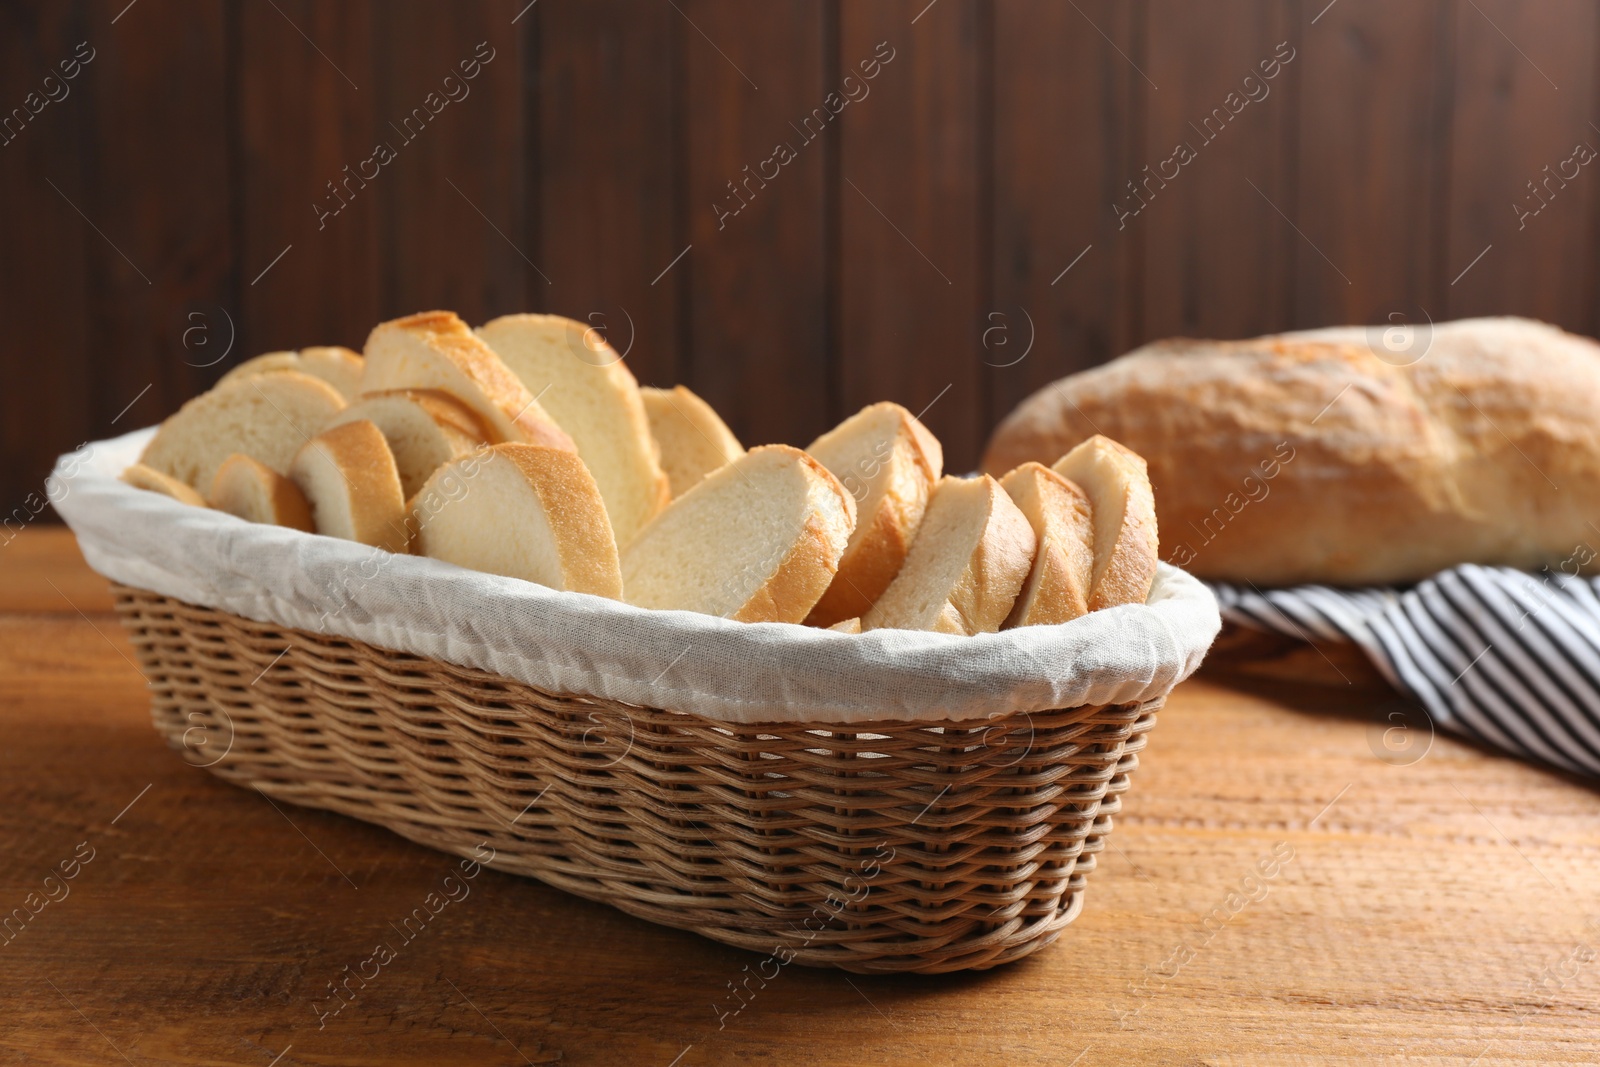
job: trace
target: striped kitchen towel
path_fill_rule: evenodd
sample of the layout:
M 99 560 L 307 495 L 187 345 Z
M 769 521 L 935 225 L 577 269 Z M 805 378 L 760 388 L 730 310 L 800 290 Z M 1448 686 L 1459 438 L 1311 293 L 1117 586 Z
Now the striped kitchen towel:
M 1352 641 L 1360 647 L 1393 687 L 1418 702 L 1438 726 L 1516 755 L 1589 776 L 1600 776 L 1600 580 L 1551 571 L 1535 574 L 1504 568 L 1463 564 L 1410 587 L 1354 590 L 1315 585 L 1272 590 L 1210 582 L 1226 622 L 1309 641 Z

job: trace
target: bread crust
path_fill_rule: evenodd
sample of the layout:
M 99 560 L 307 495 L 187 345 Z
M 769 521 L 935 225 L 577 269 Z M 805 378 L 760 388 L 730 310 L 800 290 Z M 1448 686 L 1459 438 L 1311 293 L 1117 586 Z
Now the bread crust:
M 680 496 L 712 471 L 743 456 L 745 450 L 737 438 L 708 403 L 685 386 L 678 385 L 670 389 L 640 387 L 640 395 L 672 497 Z M 662 440 L 668 436 L 669 419 L 679 420 L 693 432 L 689 450 L 672 450 Z
M 318 533 L 339 536 L 324 509 L 341 505 L 342 501 L 320 499 L 312 477 L 313 463 L 330 462 L 343 480 L 349 509 L 352 540 L 397 553 L 408 553 L 410 536 L 403 495 L 393 457 L 379 428 L 368 419 L 338 425 L 316 436 L 301 449 L 291 469 L 291 477 L 310 503 Z
M 1092 537 L 1094 565 L 1087 609 L 1091 611 L 1132 603 L 1142 604 L 1147 600 L 1157 572 L 1159 557 L 1158 527 L 1153 494 L 1144 459 L 1121 444 L 1098 434 L 1084 441 L 1056 463 L 1052 470 L 1082 488 L 1090 501 L 1096 531 Z
M 610 466 L 599 463 L 592 450 L 597 443 L 593 434 L 574 444 L 579 456 L 591 449 L 586 461 L 607 485 L 603 490 L 617 541 L 624 545 L 672 499 L 668 480 L 661 468 L 658 451 L 634 375 L 598 333 L 586 325 L 559 315 L 523 314 L 500 316 L 476 330 L 477 335 L 530 393 L 551 388 L 549 401 L 561 411 L 561 386 L 589 391 L 590 397 L 601 393 L 610 409 L 606 424 L 600 429 L 612 450 L 608 454 L 617 460 L 614 479 Z M 570 354 L 572 362 L 561 361 L 557 375 L 546 381 L 529 377 L 537 368 L 525 361 L 517 348 L 520 341 L 542 346 L 552 334 L 561 339 L 557 343 Z M 566 414 L 568 421 L 565 433 L 585 431 Z
M 1032 458 L 1046 462 L 1099 429 L 1145 455 L 1160 508 L 1169 561 L 1208 578 L 1281 586 L 1310 582 L 1361 585 L 1415 581 L 1462 562 L 1589 572 L 1597 568 L 1595 525 L 1600 527 L 1600 345 L 1527 319 L 1478 319 L 1436 325 L 1426 352 L 1409 364 L 1365 341 L 1366 329 L 1357 327 L 1229 342 L 1175 340 L 1150 345 L 1099 368 L 1061 380 L 1025 401 L 997 430 L 984 463 L 987 470 Z
M 179 480 L 141 463 L 135 463 L 126 468 L 120 476 L 120 480 L 138 489 L 156 492 L 188 505 L 202 507 L 207 506 L 205 500 L 191 487 Z
M 363 392 L 379 392 L 402 388 L 437 388 L 436 384 L 397 380 L 382 366 L 381 346 L 389 341 L 389 334 L 402 333 L 432 349 L 472 383 L 474 395 L 455 395 L 481 418 L 498 442 L 518 441 L 576 452 L 572 439 L 557 426 L 513 372 L 454 312 L 429 310 L 379 324 L 370 334 L 365 346 L 366 370 L 362 385 Z
M 924 580 L 917 561 L 918 553 L 944 550 L 933 538 L 941 532 L 924 523 L 907 563 L 884 596 L 861 618 L 863 629 L 894 628 L 918 628 L 963 635 L 998 631 L 1011 611 L 1029 573 L 1037 544 L 1031 524 L 996 480 L 984 474 L 976 480 L 946 476 L 936 485 L 930 511 L 936 506 L 940 492 L 982 492 L 984 496 L 984 527 L 957 577 L 927 624 L 907 625 L 911 620 L 889 615 L 901 606 L 896 601 L 898 583 Z
M 771 576 L 730 618 L 745 622 L 803 622 L 833 580 L 848 540 L 849 528 L 841 538 L 838 530 L 830 530 L 817 509 L 813 508 L 798 539 Z M 781 450 L 798 458 L 812 483 L 811 495 L 826 494 L 835 497 L 853 525 L 855 518 L 855 501 L 835 476 L 808 454 L 784 445 L 768 445 L 752 451 Z
M 1030 461 L 1006 474 L 1001 483 L 1033 526 L 1038 544 L 1030 573 L 1003 628 L 1063 623 L 1089 612 L 1093 571 L 1093 533 L 1091 505 L 1085 492 L 1075 483 L 1044 466 Z
M 1031 525 L 1009 496 L 992 477 L 983 476 L 990 494 L 991 512 L 985 532 L 974 551 L 966 571 L 950 595 L 946 610 L 935 629 L 969 635 L 998 631 L 1008 616 L 1028 576 L 1036 549 L 1036 539 Z
M 837 435 L 848 434 L 859 421 L 890 412 L 898 419 L 891 449 L 883 469 L 871 473 L 886 480 L 885 491 L 870 514 L 858 514 L 857 528 L 839 564 L 838 574 L 806 620 L 809 625 L 829 626 L 838 621 L 864 614 L 889 586 L 903 565 L 934 488 L 942 472 L 942 449 L 938 441 L 908 410 L 892 402 L 882 402 L 870 405 L 812 443 L 807 452 L 819 449 Z
M 541 501 L 556 541 L 567 589 L 620 600 L 623 592 L 618 550 L 602 498 L 589 470 L 577 455 L 565 450 L 528 444 L 509 443 L 495 446 L 489 450 L 515 464 Z
M 363 369 L 363 359 L 359 354 L 341 346 L 315 346 L 297 351 L 288 350 L 268 352 L 245 361 L 228 371 L 216 384 L 220 385 L 276 370 L 292 370 L 318 378 L 330 384 L 348 401 L 356 398 Z
M 233 452 L 243 451 L 283 474 L 306 439 L 346 406 L 342 394 L 322 379 L 294 370 L 273 369 L 244 377 L 193 397 L 163 423 L 141 454 L 140 462 L 188 484 L 198 491 L 208 489 L 220 464 Z M 240 423 L 238 405 L 255 406 L 262 423 Z
M 236 453 L 229 456 L 218 469 L 207 496 L 209 506 L 247 520 L 266 523 L 309 532 L 315 532 L 310 506 L 304 494 L 293 481 L 247 455 Z M 252 482 L 265 504 L 266 514 L 259 514 L 251 505 L 251 486 Z

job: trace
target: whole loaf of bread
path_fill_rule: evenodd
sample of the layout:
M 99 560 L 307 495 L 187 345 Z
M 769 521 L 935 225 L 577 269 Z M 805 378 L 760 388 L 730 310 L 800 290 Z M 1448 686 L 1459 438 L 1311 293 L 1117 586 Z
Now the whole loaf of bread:
M 1059 380 L 1025 400 L 996 430 L 983 461 L 984 471 L 998 475 L 1029 459 L 1048 464 L 1094 433 L 1112 437 L 1145 457 L 1155 492 L 1164 553 L 1169 561 L 1203 577 L 1279 586 L 1313 582 L 1354 585 L 1411 582 L 1462 562 L 1593 572 L 1600 542 L 1600 344 L 1541 323 L 1515 317 L 1448 322 L 1407 334 L 1391 346 L 1382 328 L 1342 327 L 1230 342 L 1179 339 L 1153 343 L 1100 367 Z

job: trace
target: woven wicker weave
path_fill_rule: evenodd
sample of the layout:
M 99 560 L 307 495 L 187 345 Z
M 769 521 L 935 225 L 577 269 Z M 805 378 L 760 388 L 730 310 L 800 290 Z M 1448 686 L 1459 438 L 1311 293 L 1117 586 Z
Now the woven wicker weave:
M 1081 910 L 1085 885 L 1160 702 L 1007 715 L 963 723 L 860 722 L 845 732 L 821 723 L 726 724 L 690 714 L 550 693 L 493 675 L 333 636 L 287 629 L 114 584 L 118 607 L 149 681 L 155 726 L 190 762 L 277 799 L 351 815 L 432 847 L 487 862 L 652 921 L 789 961 L 866 972 L 978 970 L 1018 959 L 1051 942 Z

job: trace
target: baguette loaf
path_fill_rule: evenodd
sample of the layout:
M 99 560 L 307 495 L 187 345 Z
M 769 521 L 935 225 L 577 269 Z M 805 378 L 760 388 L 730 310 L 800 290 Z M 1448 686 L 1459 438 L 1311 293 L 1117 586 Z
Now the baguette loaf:
M 936 438 L 909 411 L 890 401 L 868 406 L 813 442 L 806 450 L 837 477 L 857 502 L 857 522 L 834 580 L 806 622 L 824 627 L 863 613 L 886 591 L 906 559 L 932 490 L 942 474 L 942 449 Z
M 204 507 L 206 502 L 199 493 L 185 483 L 141 463 L 136 463 L 126 468 L 120 476 L 120 480 L 136 488 L 163 494 L 183 504 Z
M 345 405 L 343 398 L 329 383 L 293 370 L 279 370 L 240 378 L 193 398 L 163 423 L 142 454 L 140 462 L 198 489 L 208 489 L 224 459 L 235 453 L 247 454 L 280 473 L 286 473 L 296 452 Z
M 998 631 L 1007 618 L 1029 574 L 1036 547 L 1036 537 L 1028 521 L 1004 489 L 992 477 L 962 478 L 946 476 L 937 484 L 903 567 L 880 599 L 861 617 L 862 630 L 893 628 L 969 635 Z
M 219 467 L 206 498 L 210 506 L 248 521 L 286 527 L 312 533 L 315 529 L 310 506 L 304 494 L 293 481 L 246 455 L 234 453 Z
M 488 442 L 489 432 L 472 410 L 446 393 L 433 390 L 401 390 L 364 396 L 334 417 L 329 427 L 364 419 L 372 421 L 383 434 L 394 456 L 404 494 L 408 500 L 417 493 L 434 470 L 453 459 L 479 449 Z
M 1000 483 L 1032 525 L 1038 543 L 1030 574 L 1005 625 L 1011 627 L 1067 622 L 1088 612 L 1093 583 L 1094 561 L 1093 551 L 1094 535 L 1092 512 L 1088 497 L 1076 484 L 1040 464 L 1031 461 L 1006 474 Z
M 1159 552 L 1157 518 L 1145 461 L 1133 451 L 1098 434 L 1081 443 L 1055 464 L 1052 471 L 1075 483 L 1086 494 L 1092 509 L 1093 564 L 1087 605 L 1089 612 L 1121 604 L 1145 604 L 1157 573 Z
M 343 538 L 402 554 L 408 551 L 409 534 L 404 500 L 394 459 L 381 432 L 372 422 L 364 420 L 337 426 L 308 441 L 295 456 L 289 475 L 310 503 L 316 533 Z
M 494 350 L 572 440 L 599 487 L 618 545 L 625 545 L 670 499 L 668 482 L 659 465 L 656 448 L 634 376 L 598 333 L 581 323 L 556 315 L 514 314 L 495 319 L 477 330 L 478 336 Z
M 661 466 L 668 479 L 672 498 L 680 497 L 707 474 L 742 456 L 745 451 L 736 437 L 708 403 L 684 386 L 680 385 L 670 390 L 642 386 L 640 393 L 652 435 L 659 449 Z
M 1112 435 L 1148 459 L 1171 561 L 1203 577 L 1279 586 L 1310 582 L 1355 585 L 1415 581 L 1461 562 L 1594 571 L 1600 524 L 1600 345 L 1529 319 L 1500 318 L 1446 322 L 1410 339 L 1415 348 L 1399 355 L 1387 349 L 1382 332 L 1350 327 L 1235 342 L 1174 340 L 1150 345 L 1102 367 L 1061 380 L 1027 400 L 997 429 L 983 466 L 993 471 L 1033 458 L 1047 463 L 1096 431 Z
M 497 442 L 517 441 L 576 451 L 571 438 L 558 427 L 513 372 L 454 312 L 436 311 L 415 314 L 377 325 L 365 345 L 365 366 L 361 386 L 363 395 L 409 389 L 444 391 L 472 410 Z
M 743 621 L 802 622 L 835 575 L 856 517 L 854 502 L 835 477 L 808 455 L 785 445 L 768 445 L 753 450 L 708 476 L 661 512 L 622 553 L 623 585 L 627 602 L 641 607 L 695 611 Z
M 317 346 L 296 351 L 274 351 L 257 356 L 233 368 L 218 381 L 217 385 L 277 370 L 294 370 L 329 382 L 348 402 L 356 397 L 363 372 L 363 360 L 359 354 L 339 346 Z
M 505 443 L 452 460 L 435 472 L 411 504 L 417 553 L 481 571 L 525 580 L 549 587 L 620 599 L 623 590 L 616 546 L 603 502 L 591 473 L 579 457 L 568 451 L 518 443 Z

